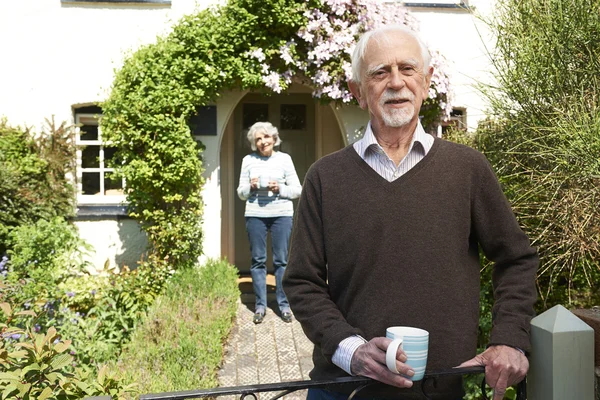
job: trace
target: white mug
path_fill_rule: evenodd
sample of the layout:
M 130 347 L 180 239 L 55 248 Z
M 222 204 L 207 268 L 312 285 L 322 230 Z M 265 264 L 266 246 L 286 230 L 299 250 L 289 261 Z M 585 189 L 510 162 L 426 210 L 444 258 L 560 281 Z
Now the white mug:
M 268 188 L 269 184 L 269 183 L 272 179 L 268 176 L 264 176 L 264 175 L 259 177 L 259 188 Z
M 429 333 L 425 330 L 413 327 L 395 326 L 386 329 L 386 337 L 393 339 L 386 351 L 386 364 L 389 370 L 395 373 L 399 374 L 396 365 L 396 358 L 398 347 L 401 347 L 407 356 L 406 364 L 414 370 L 415 374 L 411 377 L 406 376 L 406 378 L 415 381 L 422 380 L 424 376 L 427 362 L 428 351 Z

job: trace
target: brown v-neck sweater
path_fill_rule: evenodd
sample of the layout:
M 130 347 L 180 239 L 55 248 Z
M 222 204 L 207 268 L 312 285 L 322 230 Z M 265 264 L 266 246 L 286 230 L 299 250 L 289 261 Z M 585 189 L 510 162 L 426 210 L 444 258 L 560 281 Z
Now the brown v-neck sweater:
M 306 176 L 296 215 L 288 264 L 284 279 L 284 288 L 293 311 L 308 337 L 315 345 L 313 356 L 314 368 L 310 375 L 314 380 L 344 376 L 345 372 L 330 361 L 341 340 L 353 335 L 360 335 L 366 339 L 385 335 L 386 327 L 399 325 L 419 327 L 430 331 L 428 371 L 451 368 L 475 356 L 479 313 L 480 267 L 478 245 L 495 264 L 493 276 L 495 300 L 490 344 L 504 344 L 530 351 L 529 332 L 536 297 L 535 278 L 538 261 L 537 253 L 520 227 L 488 162 L 482 154 L 466 146 L 436 139 L 428 155 L 403 176 L 389 183 L 365 163 L 351 146 L 321 159 L 312 166 Z M 439 388 L 441 398 L 460 396 L 460 380 L 452 380 Z

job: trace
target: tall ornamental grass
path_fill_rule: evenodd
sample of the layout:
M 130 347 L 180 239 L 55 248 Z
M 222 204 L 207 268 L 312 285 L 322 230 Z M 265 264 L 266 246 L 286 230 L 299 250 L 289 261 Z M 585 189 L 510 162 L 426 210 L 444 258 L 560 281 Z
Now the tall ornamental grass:
M 600 0 L 498 0 L 495 14 L 487 23 L 496 37 L 496 47 L 490 54 L 498 86 L 484 88 L 484 93 L 491 102 L 490 118 L 478 128 L 476 144 L 490 159 L 522 224 L 540 253 L 541 261 L 537 281 L 542 309 L 560 303 L 575 306 L 587 306 L 600 303 L 600 104 Z

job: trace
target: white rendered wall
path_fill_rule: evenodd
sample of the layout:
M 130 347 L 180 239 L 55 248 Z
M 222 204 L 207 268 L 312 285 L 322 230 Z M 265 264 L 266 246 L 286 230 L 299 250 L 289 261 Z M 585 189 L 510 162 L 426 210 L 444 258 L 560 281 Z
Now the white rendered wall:
M 491 64 L 487 54 L 486 48 L 493 49 L 493 42 L 484 23 L 472 14 L 463 10 L 426 8 L 410 8 L 411 12 L 420 21 L 420 32 L 422 37 L 432 49 L 438 50 L 446 57 L 449 62 L 451 74 L 451 81 L 455 94 L 453 103 L 454 107 L 463 107 L 467 109 L 467 122 L 469 130 L 474 130 L 479 120 L 485 117 L 486 102 L 479 92 L 476 86 L 481 82 L 491 83 Z M 494 0 L 469 0 L 469 4 L 477 15 L 489 16 L 492 11 Z
M 131 269 L 137 268 L 137 262 L 142 258 L 146 251 L 147 245 L 146 235 L 141 231 L 137 222 L 131 219 L 121 219 L 114 218 L 110 219 L 98 219 L 80 220 L 75 223 L 81 235 L 96 251 L 87 258 L 92 267 L 89 269 L 91 273 L 100 273 L 108 260 L 108 268 L 112 270 L 116 269 L 121 270 L 125 265 Z
M 218 0 L 172 0 L 171 6 L 149 5 L 63 4 L 58 0 L 1 0 L 0 5 L 0 47 L 2 51 L 2 61 L 0 65 L 0 115 L 6 116 L 11 124 L 40 127 L 45 118 L 55 115 L 57 121 L 72 121 L 71 105 L 97 102 L 106 99 L 114 77 L 114 69 L 120 67 L 127 52 L 135 50 L 144 44 L 154 43 L 157 35 L 167 34 L 174 22 L 184 15 L 218 2 Z

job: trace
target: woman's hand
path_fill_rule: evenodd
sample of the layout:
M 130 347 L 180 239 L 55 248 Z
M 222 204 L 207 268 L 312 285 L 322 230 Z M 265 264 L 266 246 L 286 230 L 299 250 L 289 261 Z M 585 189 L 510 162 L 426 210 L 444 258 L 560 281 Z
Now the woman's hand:
M 251 190 L 253 191 L 258 189 L 259 178 L 257 177 L 253 177 L 255 178 L 251 178 L 250 183 Z
M 268 189 L 275 194 L 278 194 L 279 192 L 279 185 L 277 180 L 272 180 L 274 181 L 269 181 L 268 185 Z

